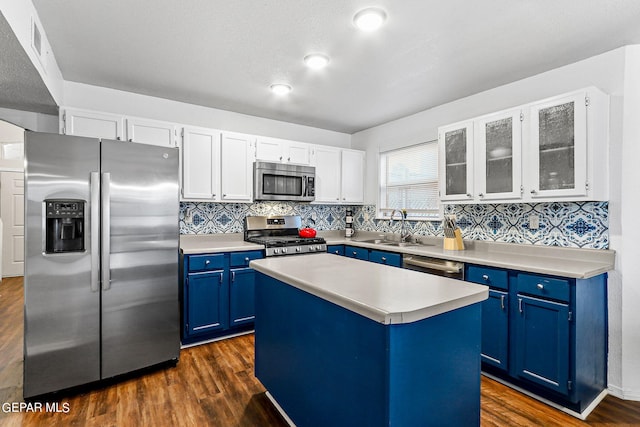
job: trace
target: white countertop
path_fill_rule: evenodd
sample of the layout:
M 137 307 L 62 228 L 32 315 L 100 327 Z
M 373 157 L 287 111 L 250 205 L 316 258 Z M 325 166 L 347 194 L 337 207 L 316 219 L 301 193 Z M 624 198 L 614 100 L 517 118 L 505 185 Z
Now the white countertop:
M 192 254 L 231 252 L 251 250 L 264 250 L 264 246 L 257 244 L 243 241 L 243 233 L 228 233 L 226 234 L 192 235 L 180 235 L 180 249 L 185 255 Z
M 334 255 L 323 253 L 282 257 L 274 257 L 251 261 L 250 267 L 283 282 L 383 324 L 400 324 L 414 322 L 488 299 L 488 287 L 461 281 Z

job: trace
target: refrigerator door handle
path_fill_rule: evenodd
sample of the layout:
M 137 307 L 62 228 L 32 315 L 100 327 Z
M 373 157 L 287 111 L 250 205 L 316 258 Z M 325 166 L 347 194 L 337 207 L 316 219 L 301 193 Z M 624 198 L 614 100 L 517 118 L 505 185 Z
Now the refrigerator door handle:
M 102 196 L 101 200 L 102 210 L 102 233 L 101 237 L 102 273 L 102 288 L 104 292 L 110 289 L 111 280 L 110 275 L 110 173 L 106 172 L 102 174 Z
M 90 172 L 90 233 L 91 239 L 90 243 L 91 257 L 91 280 L 90 285 L 92 293 L 99 291 L 99 278 L 100 248 L 99 244 L 100 222 L 100 176 L 98 172 Z

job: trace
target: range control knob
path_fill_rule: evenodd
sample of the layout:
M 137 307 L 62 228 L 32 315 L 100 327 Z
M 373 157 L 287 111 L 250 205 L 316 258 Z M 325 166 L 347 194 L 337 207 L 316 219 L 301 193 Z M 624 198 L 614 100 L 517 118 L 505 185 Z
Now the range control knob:
M 296 252 L 301 252 L 301 247 L 296 247 Z
M 282 251 L 283 254 L 287 252 L 287 248 L 283 248 Z
M 273 253 L 276 254 L 277 254 L 281 251 L 278 249 L 274 249 Z

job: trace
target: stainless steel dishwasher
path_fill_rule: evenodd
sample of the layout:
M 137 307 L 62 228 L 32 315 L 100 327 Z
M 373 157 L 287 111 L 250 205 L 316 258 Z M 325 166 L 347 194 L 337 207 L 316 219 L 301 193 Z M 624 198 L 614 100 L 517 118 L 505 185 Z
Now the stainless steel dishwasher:
M 422 256 L 410 255 L 403 255 L 403 268 L 456 279 L 464 280 L 464 263 Z

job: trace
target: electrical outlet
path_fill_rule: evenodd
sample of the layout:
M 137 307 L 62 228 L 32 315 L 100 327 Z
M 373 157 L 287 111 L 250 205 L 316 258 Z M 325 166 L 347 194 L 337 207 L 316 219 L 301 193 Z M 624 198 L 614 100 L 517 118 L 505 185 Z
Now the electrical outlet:
M 539 228 L 539 215 L 535 214 L 531 214 L 529 217 L 529 229 L 534 230 L 540 229 Z

